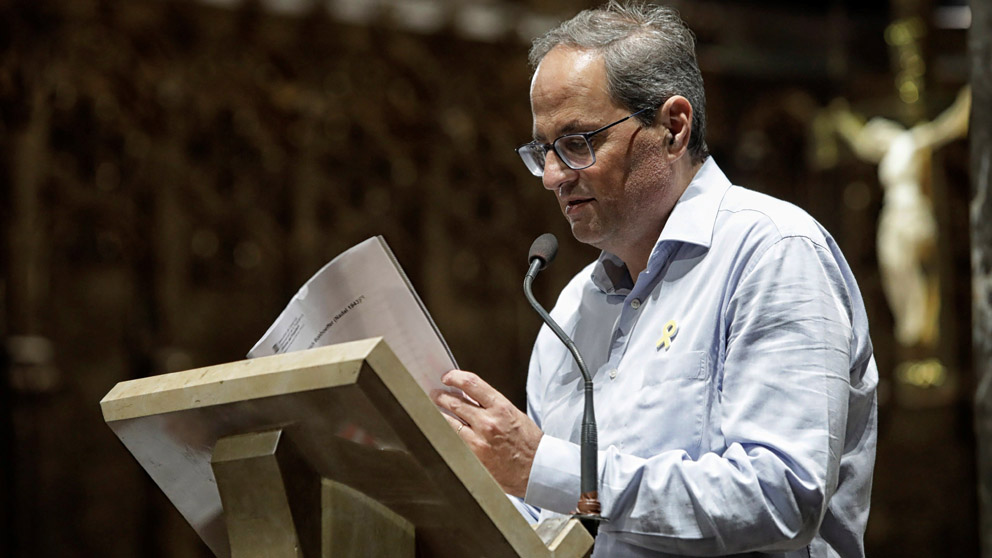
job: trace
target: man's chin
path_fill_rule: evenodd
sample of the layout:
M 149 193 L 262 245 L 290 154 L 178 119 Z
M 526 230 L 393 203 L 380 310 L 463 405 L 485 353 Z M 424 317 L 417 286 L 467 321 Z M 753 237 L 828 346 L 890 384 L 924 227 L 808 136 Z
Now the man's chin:
M 579 221 L 570 223 L 573 236 L 579 242 L 599 248 L 603 240 L 601 232 L 597 229 L 589 226 L 586 222 Z

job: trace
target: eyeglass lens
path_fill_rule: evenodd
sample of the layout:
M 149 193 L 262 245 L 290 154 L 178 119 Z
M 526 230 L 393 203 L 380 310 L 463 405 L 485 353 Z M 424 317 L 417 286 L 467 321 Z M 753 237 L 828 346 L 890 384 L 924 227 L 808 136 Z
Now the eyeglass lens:
M 529 144 L 516 149 L 519 155 L 530 172 L 537 177 L 543 176 L 546 156 L 543 146 L 534 144 Z
M 575 135 L 568 135 L 558 138 L 554 143 L 552 147 L 565 165 L 574 170 L 579 170 L 591 166 L 595 160 L 594 154 L 591 145 L 584 136 L 577 134 Z M 536 144 L 528 144 L 518 149 L 519 155 L 532 174 L 538 177 L 543 177 L 546 162 L 547 152 L 544 145 Z
M 592 164 L 594 160 L 594 155 L 591 146 L 586 138 L 581 135 L 567 135 L 558 139 L 553 143 L 556 151 L 570 168 L 577 170 L 588 166 Z

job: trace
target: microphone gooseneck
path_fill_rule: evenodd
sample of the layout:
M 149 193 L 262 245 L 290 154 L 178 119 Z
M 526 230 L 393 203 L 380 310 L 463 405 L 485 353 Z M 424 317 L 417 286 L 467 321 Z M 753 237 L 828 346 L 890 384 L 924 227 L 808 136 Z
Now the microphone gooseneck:
M 582 422 L 580 453 L 581 470 L 580 485 L 580 497 L 575 514 L 595 538 L 599 522 L 605 519 L 601 515 L 601 508 L 598 498 L 597 478 L 598 474 L 598 438 L 593 401 L 593 381 L 584 361 L 575 344 L 537 301 L 532 292 L 532 284 L 537 274 L 551 263 L 557 254 L 558 245 L 556 237 L 550 233 L 545 233 L 536 239 L 531 247 L 529 257 L 529 268 L 523 282 L 525 297 L 541 318 L 563 343 L 572 355 L 578 366 L 584 381 L 584 410 Z

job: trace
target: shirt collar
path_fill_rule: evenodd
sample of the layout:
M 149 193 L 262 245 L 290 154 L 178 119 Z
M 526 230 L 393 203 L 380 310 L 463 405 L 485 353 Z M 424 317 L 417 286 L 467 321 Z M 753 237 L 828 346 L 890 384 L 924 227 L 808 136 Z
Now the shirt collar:
M 702 246 L 708 248 L 711 243 L 718 210 L 725 194 L 732 184 L 715 162 L 712 157 L 708 157 L 697 172 L 673 209 L 659 238 L 658 245 L 666 241 L 674 241 Z
M 724 196 L 732 184 L 715 162 L 712 157 L 708 157 L 697 172 L 673 209 L 652 252 L 648 265 L 649 269 L 659 253 L 664 251 L 667 244 L 687 243 L 710 248 L 717 215 Z M 600 289 L 608 294 L 626 294 L 633 286 L 633 282 L 625 265 L 616 255 L 603 250 L 592 270 L 591 280 Z

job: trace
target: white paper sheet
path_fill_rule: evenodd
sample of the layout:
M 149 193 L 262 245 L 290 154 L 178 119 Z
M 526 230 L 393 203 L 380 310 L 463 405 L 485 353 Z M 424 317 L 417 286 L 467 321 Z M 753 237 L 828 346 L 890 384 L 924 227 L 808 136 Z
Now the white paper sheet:
M 265 334 L 248 353 L 249 358 L 271 355 L 379 336 L 383 338 L 425 391 L 445 388 L 440 381 L 441 375 L 457 366 L 451 353 L 426 309 L 382 237 L 376 236 L 360 243 L 334 258 L 305 283 Z

